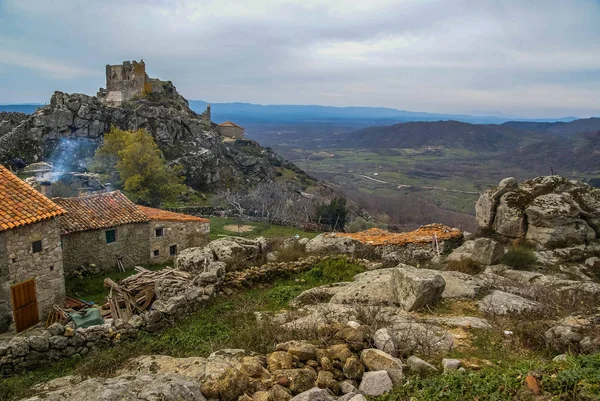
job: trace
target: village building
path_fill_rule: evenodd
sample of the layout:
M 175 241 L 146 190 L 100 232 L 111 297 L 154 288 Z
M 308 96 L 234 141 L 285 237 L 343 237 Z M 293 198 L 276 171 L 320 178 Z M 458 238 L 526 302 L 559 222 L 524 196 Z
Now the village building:
M 103 271 L 113 271 L 120 268 L 131 268 L 138 264 L 147 263 L 150 250 L 150 246 L 148 238 L 148 217 L 138 210 L 137 206 L 119 191 L 109 192 L 74 198 L 53 198 L 54 201 L 68 212 L 59 221 L 63 244 L 63 261 L 66 274 L 68 275 L 81 266 L 96 265 Z
M 5 168 L 0 165 L 0 332 L 8 331 L 13 323 L 16 331 L 21 331 L 38 323 L 40 319 L 54 304 L 63 305 L 65 301 L 65 287 L 59 223 L 58 218 L 66 213 L 64 209 L 34 189 Z
M 230 121 L 225 122 L 220 124 L 219 123 L 218 128 L 221 135 L 229 138 L 238 139 L 244 139 L 244 133 L 245 129 L 242 127 Z
M 202 218 L 136 205 L 119 191 L 115 191 L 76 198 L 55 198 L 55 202 L 66 210 L 67 214 L 60 219 L 60 226 L 63 242 L 63 255 L 65 270 L 67 274 L 92 265 L 102 272 L 131 268 L 138 265 L 169 262 L 183 249 L 205 245 L 208 241 L 210 226 L 209 220 Z
M 180 251 L 188 248 L 204 246 L 208 241 L 210 230 L 210 221 L 204 218 L 137 205 L 138 209 L 149 218 L 150 258 L 149 263 L 166 263 L 172 261 Z

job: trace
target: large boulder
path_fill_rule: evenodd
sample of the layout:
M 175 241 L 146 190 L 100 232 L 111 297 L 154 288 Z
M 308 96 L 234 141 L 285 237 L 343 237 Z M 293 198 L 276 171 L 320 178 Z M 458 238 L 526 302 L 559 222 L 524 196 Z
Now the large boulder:
M 248 239 L 240 237 L 227 237 L 209 242 L 208 246 L 215 256 L 216 260 L 227 263 L 228 265 L 242 261 L 255 260 L 261 255 L 266 245 L 266 241 L 262 238 L 256 239 Z
M 74 385 L 67 383 L 64 387 L 27 399 L 27 401 L 67 401 L 96 400 L 115 401 L 120 400 L 143 401 L 153 401 L 157 400 L 172 401 L 205 401 L 198 381 L 178 374 L 139 374 L 135 375 L 124 375 L 111 378 L 91 378 Z
M 537 177 L 518 185 L 503 186 L 491 189 L 482 194 L 477 204 L 476 211 L 478 224 L 482 227 L 489 228 L 505 237 L 512 238 L 525 238 L 537 244 L 539 248 L 548 249 L 561 248 L 588 243 L 598 239 L 600 232 L 600 189 L 593 188 L 584 183 L 558 176 Z
M 517 187 L 518 184 L 515 178 L 512 177 L 506 178 L 501 181 L 497 188 L 490 189 L 481 195 L 476 204 L 476 214 L 479 227 L 484 228 L 490 228 L 494 222 L 498 205 L 502 195 L 511 189 Z
M 582 219 L 582 210 L 569 193 L 550 193 L 536 198 L 531 203 L 525 210 L 529 222 L 526 238 L 536 242 L 545 248 L 561 248 L 591 242 L 596 236 L 596 231 Z
M 446 261 L 459 261 L 465 259 L 470 259 L 482 265 L 493 265 L 499 263 L 504 256 L 504 247 L 499 242 L 489 238 L 478 238 L 474 240 L 468 241 L 456 249 L 447 257 Z
M 387 372 L 394 385 L 401 385 L 403 380 L 402 362 L 398 359 L 378 349 L 366 349 L 361 352 L 361 361 L 366 366 L 369 371 L 378 371 L 382 370 Z
M 240 237 L 226 237 L 212 241 L 204 247 L 188 248 L 179 253 L 175 261 L 176 268 L 195 273 L 210 271 L 218 265 L 210 265 L 214 262 L 218 262 L 223 263 L 219 266 L 225 266 L 228 271 L 235 270 L 249 261 L 254 261 L 259 259 L 263 254 L 267 245 L 266 239 L 262 238 L 252 239 L 248 239 Z
M 541 309 L 541 304 L 523 297 L 513 294 L 497 290 L 495 290 L 483 298 L 479 303 L 479 309 L 483 312 L 492 315 L 518 315 L 537 311 Z
M 207 271 L 208 266 L 215 260 L 213 253 L 208 247 L 194 247 L 185 249 L 178 253 L 175 259 L 175 267 L 181 270 L 196 273 Z
M 364 394 L 368 396 L 379 396 L 384 394 L 392 390 L 393 384 L 387 372 L 383 370 L 379 371 L 366 372 L 363 377 L 361 383 L 359 387 L 359 391 Z
M 409 312 L 437 302 L 441 297 L 445 287 L 445 281 L 437 270 L 419 269 L 406 265 L 399 265 L 400 267 L 376 270 L 363 273 L 356 275 L 353 282 L 343 287 L 331 298 L 330 303 L 351 304 L 386 305 L 400 306 Z
M 482 281 L 471 275 L 464 273 L 453 271 L 442 271 L 440 273 L 446 284 L 442 297 L 448 299 L 474 299 L 480 294 L 484 287 Z
M 352 254 L 358 251 L 364 250 L 367 247 L 359 241 L 348 237 L 335 235 L 335 233 L 331 234 L 325 233 L 326 234 L 321 234 L 310 240 L 306 244 L 306 251 L 312 253 L 329 253 Z

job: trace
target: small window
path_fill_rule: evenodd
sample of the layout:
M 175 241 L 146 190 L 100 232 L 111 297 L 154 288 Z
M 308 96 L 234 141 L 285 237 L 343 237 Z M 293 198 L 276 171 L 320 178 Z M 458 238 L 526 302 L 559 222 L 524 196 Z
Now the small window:
M 32 242 L 32 252 L 34 253 L 38 253 L 42 251 L 42 242 L 43 241 L 40 240 Z
M 52 273 L 54 271 L 54 267 L 52 264 L 49 268 Z
M 158 250 L 154 250 L 153 252 L 153 256 L 155 257 L 159 257 L 160 255 L 160 251 Z
M 159 229 L 155 229 L 155 237 L 158 238 L 163 237 L 164 233 L 164 228 L 157 228 Z
M 171 246 L 170 247 L 170 254 L 171 256 L 175 256 L 177 253 L 177 245 L 173 245 Z
M 105 231 L 106 243 L 108 244 L 116 242 L 116 229 L 111 229 L 113 230 L 109 230 Z

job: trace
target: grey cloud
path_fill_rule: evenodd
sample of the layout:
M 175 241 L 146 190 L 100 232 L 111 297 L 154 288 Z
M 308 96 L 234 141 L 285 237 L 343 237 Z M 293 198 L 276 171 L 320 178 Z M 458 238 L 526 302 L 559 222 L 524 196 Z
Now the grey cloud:
M 186 97 L 211 101 L 245 101 L 261 103 L 306 103 L 383 106 L 435 112 L 460 112 L 483 109 L 534 116 L 551 116 L 600 114 L 600 98 L 594 95 L 600 88 L 600 2 L 593 0 L 551 1 L 451 0 L 372 0 L 368 2 L 325 0 L 228 0 L 210 1 L 175 0 L 35 1 L 5 0 L 0 6 L 0 62 L 0 74 L 14 76 L 0 81 L 0 102 L 47 100 L 52 89 L 79 88 L 75 90 L 91 93 L 103 84 L 103 64 L 145 58 L 150 75 L 172 80 Z M 61 80 L 56 71 L 61 65 L 73 80 Z M 11 61 L 2 59 L 2 54 L 11 54 Z

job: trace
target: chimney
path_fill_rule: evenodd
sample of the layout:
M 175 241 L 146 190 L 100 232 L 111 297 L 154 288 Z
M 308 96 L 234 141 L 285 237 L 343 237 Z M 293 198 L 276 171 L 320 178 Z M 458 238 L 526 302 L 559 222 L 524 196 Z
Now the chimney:
M 43 181 L 41 182 L 40 183 L 40 193 L 45 196 L 48 197 L 50 197 L 51 191 L 51 182 L 49 181 Z

